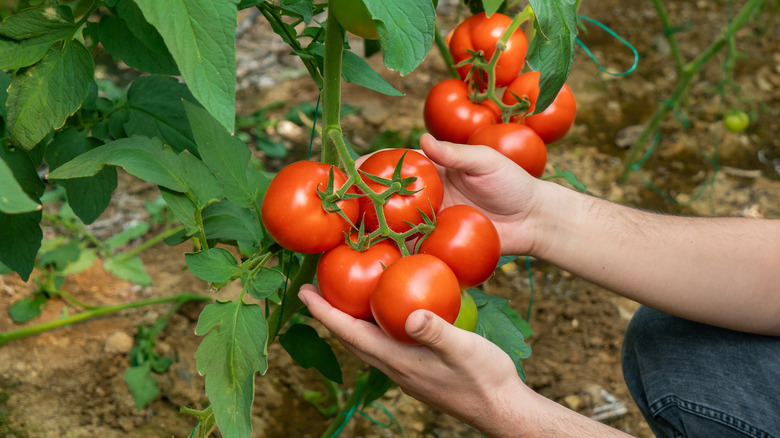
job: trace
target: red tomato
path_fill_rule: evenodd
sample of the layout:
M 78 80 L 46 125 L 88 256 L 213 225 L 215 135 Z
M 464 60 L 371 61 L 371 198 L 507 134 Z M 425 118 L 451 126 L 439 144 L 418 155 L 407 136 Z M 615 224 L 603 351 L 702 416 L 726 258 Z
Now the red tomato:
M 496 123 L 501 120 L 501 112 L 497 105 L 492 100 L 486 100 L 478 105 L 470 100 L 468 87 L 466 83 L 458 79 L 448 79 L 437 84 L 429 92 L 424 103 L 424 119 L 427 130 L 438 140 L 459 143 L 465 143 L 471 133 L 480 127 Z
M 329 164 L 311 161 L 297 161 L 285 167 L 272 180 L 264 196 L 261 211 L 263 223 L 271 237 L 281 246 L 292 251 L 303 253 L 319 253 L 334 247 L 344 240 L 344 232 L 349 232 L 352 225 L 336 212 L 328 212 L 324 210 L 317 189 L 324 191 L 327 187 L 330 168 L 334 170 L 334 185 L 337 190 L 348 180 L 343 171 Z M 359 206 L 356 198 L 339 201 L 337 204 L 353 224 L 358 218 Z M 348 193 L 357 193 L 351 187 Z
M 467 289 L 478 285 L 487 280 L 496 268 L 501 252 L 501 245 L 499 235 L 492 221 L 480 211 L 473 207 L 465 205 L 455 205 L 442 209 L 436 217 L 436 229 L 421 243 L 418 253 L 432 255 L 444 261 L 453 271 L 458 279 L 461 289 Z
M 529 108 L 526 113 L 513 117 L 512 121 L 521 121 L 536 131 L 546 144 L 552 143 L 562 138 L 572 126 L 575 120 L 577 107 L 575 98 L 570 88 L 565 83 L 554 100 L 545 110 L 538 114 L 522 117 L 533 112 L 540 92 L 539 84 L 540 72 L 528 72 L 518 76 L 505 90 L 501 100 L 506 104 L 513 105 L 518 101 L 515 95 L 521 98 L 525 97 L 529 98 Z
M 497 150 L 523 168 L 530 174 L 538 178 L 543 174 L 547 159 L 547 150 L 544 142 L 534 130 L 524 124 L 510 123 L 504 123 L 483 127 L 475 131 L 468 139 L 468 144 L 489 146 Z
M 421 153 L 410 149 L 399 148 L 383 150 L 370 155 L 359 167 L 360 171 L 387 179 L 391 179 L 398 161 L 404 157 L 401 173 L 402 178 L 416 176 L 417 180 L 408 186 L 408 190 L 417 192 L 409 195 L 394 194 L 389 198 L 383 208 L 386 221 L 391 230 L 400 233 L 410 230 L 411 226 L 407 223 L 418 224 L 424 222 L 418 209 L 424 211 L 429 217 L 440 209 L 443 198 L 443 184 L 433 163 Z M 366 230 L 371 231 L 378 229 L 379 224 L 374 205 L 368 197 L 359 197 L 360 215 L 364 218 Z M 387 187 L 364 176 L 365 183 L 377 193 L 384 191 Z
M 402 258 L 391 265 L 382 273 L 370 297 L 370 304 L 373 316 L 378 324 L 388 335 L 401 342 L 412 344 L 417 344 L 406 332 L 405 325 L 408 316 L 417 309 L 428 309 L 450 323 L 455 322 L 460 309 L 461 297 L 457 279 L 451 269 L 442 260 L 427 254 L 417 254 Z
M 369 321 L 373 321 L 369 300 L 372 291 L 384 269 L 401 258 L 401 252 L 391 240 L 384 240 L 374 244 L 364 251 L 355 250 L 345 242 L 325 252 L 318 263 L 317 270 L 318 287 L 322 295 L 331 305 L 353 317 Z
M 494 13 L 489 17 L 483 12 L 467 18 L 456 27 L 449 45 L 449 49 L 456 64 L 473 57 L 468 51 L 483 51 L 485 60 L 490 61 L 496 49 L 496 44 L 513 19 L 501 13 Z M 528 41 L 523 31 L 518 28 L 510 37 L 507 43 L 506 48 L 500 55 L 496 64 L 495 75 L 496 87 L 502 87 L 508 85 L 521 71 L 524 64 L 528 46 Z M 473 66 L 468 64 L 457 68 L 461 78 L 465 78 Z M 479 75 L 481 83 L 486 83 L 486 75 Z

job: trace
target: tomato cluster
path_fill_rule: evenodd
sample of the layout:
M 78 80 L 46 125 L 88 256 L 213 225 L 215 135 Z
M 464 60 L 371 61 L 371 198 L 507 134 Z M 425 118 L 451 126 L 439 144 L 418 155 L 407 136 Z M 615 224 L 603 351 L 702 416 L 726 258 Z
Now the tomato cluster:
M 461 79 L 448 79 L 437 84 L 428 92 L 424 107 L 424 120 L 427 129 L 436 139 L 458 143 L 490 146 L 508 157 L 537 178 L 542 175 L 547 159 L 547 145 L 561 139 L 573 125 L 576 114 L 576 101 L 570 88 L 564 84 L 551 104 L 542 112 L 533 115 L 540 92 L 540 73 L 534 71 L 522 72 L 528 47 L 526 36 L 520 28 L 514 29 L 499 52 L 500 40 L 512 23 L 513 19 L 498 12 L 487 17 L 484 12 L 467 18 L 456 27 L 448 38 L 448 46 Z
M 366 158 L 357 169 L 356 181 L 350 181 L 344 172 L 333 166 L 311 161 L 296 162 L 281 170 L 268 186 L 261 208 L 262 220 L 270 236 L 283 248 L 302 253 L 323 253 L 317 265 L 316 278 L 322 295 L 330 304 L 353 317 L 376 322 L 388 334 L 401 342 L 415 343 L 405 332 L 405 320 L 416 309 L 427 309 L 462 328 L 473 331 L 476 326 L 476 305 L 465 290 L 484 282 L 494 271 L 500 255 L 500 240 L 495 225 L 480 211 L 468 205 L 455 205 L 442 209 L 443 184 L 433 163 L 421 153 L 411 149 L 387 149 L 375 153 Z

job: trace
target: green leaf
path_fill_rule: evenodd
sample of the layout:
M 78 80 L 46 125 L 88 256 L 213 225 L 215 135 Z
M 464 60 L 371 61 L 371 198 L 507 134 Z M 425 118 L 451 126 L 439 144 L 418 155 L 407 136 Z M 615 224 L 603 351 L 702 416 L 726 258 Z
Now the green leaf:
M 197 208 L 201 210 L 210 204 L 218 201 L 223 198 L 222 191 L 216 178 L 202 161 L 195 157 L 187 151 L 185 151 L 178 155 L 183 173 L 183 177 L 188 188 L 187 195 L 195 204 Z
M 248 147 L 236 137 L 229 134 L 220 123 L 205 110 L 192 104 L 185 102 L 184 106 L 197 144 L 198 150 L 205 164 L 214 175 L 222 188 L 226 198 L 241 207 L 252 207 L 256 201 L 262 194 L 257 186 L 250 186 L 247 177 L 248 165 L 252 156 Z
M 234 131 L 235 115 L 236 67 L 235 44 L 235 31 L 238 19 L 236 0 L 135 0 L 146 20 L 154 26 L 162 36 L 168 49 L 174 58 L 185 81 L 198 101 L 230 132 Z
M 574 58 L 574 52 L 576 45 L 577 30 L 576 23 L 576 0 L 530 0 L 529 2 L 535 14 L 535 23 L 536 35 L 532 41 L 528 50 L 527 61 L 532 70 L 540 72 L 540 94 L 537 100 L 534 114 L 540 113 L 550 105 L 568 77 Z
M 41 293 L 35 293 L 30 297 L 25 297 L 11 304 L 8 309 L 8 314 L 14 323 L 19 324 L 29 321 L 40 315 L 43 307 L 46 303 L 47 299 L 45 295 Z
M 105 242 L 109 247 L 116 248 L 124 246 L 133 240 L 141 237 L 149 231 L 150 227 L 149 222 L 139 222 L 123 230 L 107 239 Z
M 185 253 L 185 259 L 188 269 L 196 276 L 204 281 L 217 283 L 228 281 L 231 277 L 240 275 L 242 269 L 238 264 L 234 256 L 227 250 L 223 248 L 211 248 L 195 253 Z
M 491 16 L 491 15 L 499 10 L 504 2 L 504 0 L 482 0 L 483 7 L 485 12 L 487 16 Z
M 262 309 L 257 305 L 236 301 L 234 302 L 219 302 L 207 305 L 200 314 L 195 333 L 199 336 L 205 336 L 195 354 L 197 371 L 205 377 L 205 389 L 212 406 L 216 421 L 223 436 L 236 437 L 251 437 L 251 409 L 255 394 L 254 385 L 254 376 L 256 372 L 265 373 L 268 367 L 267 348 L 268 327 Z
M 75 179 L 58 181 L 65 188 L 68 202 L 74 212 L 84 223 L 89 224 L 93 222 L 102 214 L 109 205 L 113 192 L 117 186 L 117 173 L 115 168 L 104 168 L 93 176 Z M 87 138 L 86 133 L 71 127 L 57 133 L 51 143 L 47 146 L 44 156 L 51 171 L 70 160 L 102 143 Z
M 67 264 L 61 273 L 64 276 L 74 275 L 84 271 L 93 265 L 97 259 L 97 252 L 93 249 L 81 249 L 77 259 Z
M 116 16 L 106 16 L 97 25 L 97 34 L 101 43 L 106 50 L 114 59 L 123 61 L 129 66 L 152 74 L 175 75 L 179 73 L 175 62 L 163 44 L 162 49 L 166 50 L 161 53 L 145 45 L 130 29 L 125 21 Z
M 187 235 L 191 235 L 199 230 L 195 220 L 195 215 L 197 208 L 193 202 L 183 194 L 161 187 L 161 195 L 170 209 L 176 219 L 185 227 Z
M 431 1 L 405 0 L 386 1 L 382 0 L 363 0 L 376 23 L 385 66 L 404 75 L 408 74 L 420 65 L 429 51 L 433 43 L 435 32 L 435 9 Z
M 523 328 L 518 326 L 515 318 L 509 316 L 513 310 L 508 305 L 508 300 L 490 295 L 477 289 L 468 289 L 474 299 L 478 309 L 477 333 L 494 343 L 510 356 L 515 364 L 519 376 L 525 380 L 525 373 L 520 361 L 530 356 L 532 348 L 526 343 Z
M 122 167 L 130 174 L 149 182 L 180 192 L 187 192 L 189 188 L 186 183 L 181 160 L 171 149 L 163 145 L 157 140 L 137 136 L 130 138 L 120 139 L 84 153 L 62 165 L 50 173 L 49 179 L 55 180 L 88 177 L 95 174 L 108 165 Z
M 342 373 L 340 367 L 331 347 L 327 342 L 318 335 L 315 329 L 308 325 L 304 324 L 293 324 L 286 332 L 279 336 L 279 341 L 282 346 L 290 355 L 294 361 L 304 368 L 314 368 L 322 374 L 326 378 L 339 384 L 343 383 Z
M 7 90 L 12 82 L 11 76 L 6 73 L 2 71 L 2 67 L 0 67 L 0 116 L 4 121 L 7 116 L 7 112 L 6 103 L 8 95 Z M 2 129 L 2 125 L 0 125 L 0 137 L 2 137 L 4 133 Z
M 152 280 L 144 268 L 143 263 L 140 257 L 136 257 L 124 258 L 121 253 L 116 256 L 108 258 L 104 260 L 104 270 L 119 278 L 142 286 L 148 286 L 152 284 Z
M 89 84 L 92 80 L 94 67 L 91 55 L 80 41 L 72 40 L 62 50 L 50 49 L 41 61 L 16 77 L 9 88 L 8 107 L 8 121 L 9 131 L 13 140 L 25 149 L 30 150 L 47 135 L 52 129 L 61 127 L 67 118 L 78 109 L 87 95 Z
M 281 9 L 288 13 L 301 17 L 306 24 L 310 23 L 312 16 L 313 0 L 281 0 L 280 5 Z
M 0 195 L 0 212 L 4 213 L 13 214 L 31 212 L 40 210 L 42 206 L 27 195 L 15 178 L 10 168 L 2 157 L 0 157 L 0 187 L 4 187 Z
M 151 75 L 136 79 L 128 89 L 126 103 L 112 114 L 110 118 L 110 130 L 114 138 L 129 137 L 137 135 L 141 135 L 152 138 L 157 137 L 177 152 L 189 150 L 196 154 L 197 150 L 190 127 L 181 100 L 195 102 L 195 99 L 185 85 L 174 78 L 156 75 Z
M 49 49 L 55 42 L 63 39 L 70 35 L 72 29 L 64 29 L 32 38 L 18 41 L 8 39 L 0 38 L 0 69 L 10 70 L 14 70 L 34 64 L 42 59 Z
M 153 401 L 159 395 L 158 382 L 151 374 L 151 362 L 144 362 L 142 364 L 126 369 L 124 379 L 134 399 L 137 410 L 142 410 L 145 406 Z
M 262 241 L 263 234 L 255 212 L 248 209 L 239 207 L 227 200 L 223 200 L 219 202 L 209 205 L 203 212 L 203 221 L 207 238 L 230 244 L 240 242 L 245 242 L 254 247 Z
M 251 296 L 257 299 L 265 299 L 270 297 L 285 284 L 285 276 L 279 270 L 263 267 L 254 276 L 248 280 L 247 290 Z
M 366 385 L 361 400 L 363 406 L 367 406 L 372 402 L 378 399 L 386 393 L 395 383 L 386 375 L 378 369 L 374 367 L 370 367 Z
M 78 240 L 74 239 L 67 243 L 46 251 L 42 249 L 39 254 L 38 261 L 38 265 L 46 267 L 50 266 L 59 271 L 62 271 L 68 264 L 76 261 L 79 257 L 79 244 Z
M 73 14 L 68 6 L 63 5 L 54 7 L 50 6 L 25 9 L 6 18 L 0 25 L 0 35 L 11 39 L 22 40 L 38 37 L 47 34 L 51 32 L 74 27 Z

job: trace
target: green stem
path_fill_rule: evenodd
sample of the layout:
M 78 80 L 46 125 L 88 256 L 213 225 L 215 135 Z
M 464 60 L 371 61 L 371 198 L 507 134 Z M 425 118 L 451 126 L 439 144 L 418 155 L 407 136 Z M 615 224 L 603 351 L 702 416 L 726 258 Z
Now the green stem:
M 202 301 L 210 301 L 210 297 L 192 293 L 186 292 L 177 295 L 140 300 L 128 303 L 94 307 L 93 309 L 80 312 L 76 314 L 32 326 L 0 333 L 0 346 L 14 340 L 38 334 L 47 331 L 84 321 L 96 317 L 106 315 L 129 309 L 173 302 Z
M 95 237 L 92 233 L 88 232 L 84 226 L 80 223 L 64 220 L 57 216 L 44 211 L 42 214 L 43 219 L 46 220 L 54 225 L 60 225 L 83 236 L 88 241 L 100 250 L 101 254 L 110 254 L 111 252 L 110 248 L 106 244 Z
M 454 60 L 446 43 L 446 39 L 442 35 L 439 27 L 437 22 L 435 25 L 435 42 L 440 53 L 449 71 L 452 78 L 458 78 L 460 77 L 455 66 Z
M 671 26 L 671 22 L 664 6 L 661 0 L 653 0 L 653 4 L 661 21 L 665 36 L 669 44 L 671 53 L 676 64 L 678 73 L 682 72 L 684 66 L 684 62 Z
M 55 289 L 57 290 L 48 290 L 47 292 L 53 295 L 59 296 L 72 305 L 80 308 L 86 310 L 92 310 L 97 308 L 100 306 L 94 306 L 88 305 L 77 299 L 67 292 L 63 290 Z
M 145 241 L 141 244 L 127 252 L 122 254 L 116 258 L 120 261 L 124 261 L 135 256 L 148 249 L 163 241 L 167 238 L 186 228 L 182 225 L 168 229 Z
M 302 263 L 295 277 L 287 285 L 286 292 L 283 298 L 282 304 L 277 306 L 272 312 L 268 319 L 269 335 L 268 340 L 268 344 L 272 343 L 278 333 L 287 321 L 295 314 L 305 307 L 302 302 L 298 297 L 298 292 L 301 286 L 305 284 L 313 281 L 316 271 L 317 264 L 321 254 L 306 254 Z
M 643 147 L 658 129 L 665 116 L 676 106 L 681 98 L 686 94 L 693 79 L 712 58 L 727 44 L 729 37 L 746 24 L 756 10 L 762 6 L 765 0 L 748 0 L 732 21 L 711 45 L 682 68 L 676 87 L 668 98 L 658 106 L 655 112 L 629 151 L 620 178 L 620 182 L 626 182 Z
M 359 373 L 353 384 L 353 389 L 348 400 L 343 408 L 341 408 L 337 416 L 330 424 L 328 429 L 320 436 L 324 438 L 330 438 L 343 429 L 345 422 L 349 421 L 355 409 L 357 409 L 360 402 L 360 398 L 363 392 L 363 388 L 367 382 L 368 374 L 366 373 Z
M 200 209 L 196 209 L 195 216 L 195 222 L 198 229 L 199 238 L 201 249 L 205 250 L 209 249 L 208 243 L 206 238 L 205 229 L 202 216 L 202 212 Z
M 342 132 L 340 124 L 341 90 L 341 76 L 343 53 L 343 37 L 340 26 L 332 14 L 328 14 L 326 25 L 325 47 L 323 72 L 324 78 L 324 85 L 322 89 L 322 95 L 323 111 L 322 115 L 323 121 L 321 162 L 339 165 L 339 154 L 330 134 L 335 131 L 340 136 Z
M 283 39 L 290 45 L 294 52 L 299 53 L 304 52 L 303 46 L 298 42 L 297 35 L 292 35 L 283 21 L 281 17 L 270 5 L 263 1 L 257 5 L 258 10 L 261 12 L 269 23 L 276 23 L 276 27 L 284 31 L 286 38 Z M 300 57 L 309 74 L 314 81 L 318 89 L 322 89 L 323 81 L 316 63 L 313 59 L 309 59 L 302 57 Z

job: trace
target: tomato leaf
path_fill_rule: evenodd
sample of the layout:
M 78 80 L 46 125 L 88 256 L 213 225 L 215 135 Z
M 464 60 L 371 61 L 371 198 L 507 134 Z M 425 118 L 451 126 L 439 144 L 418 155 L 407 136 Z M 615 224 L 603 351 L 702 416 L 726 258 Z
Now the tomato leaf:
M 361 399 L 363 406 L 367 406 L 372 402 L 376 400 L 386 393 L 395 383 L 386 375 L 375 367 L 370 367 L 365 387 Z
M 221 432 L 225 436 L 246 437 L 251 436 L 251 409 L 255 394 L 254 379 L 256 372 L 265 373 L 268 367 L 267 354 L 268 327 L 262 310 L 259 306 L 238 301 L 232 302 L 219 302 L 207 305 L 200 314 L 195 333 L 199 336 L 205 336 L 195 354 L 197 371 L 205 377 L 205 390 L 213 408 L 215 418 Z
M 140 257 L 123 258 L 121 253 L 116 256 L 105 259 L 103 267 L 108 272 L 121 279 L 135 283 L 142 286 L 148 286 L 152 284 L 151 278 L 146 271 Z
M 148 0 L 135 0 L 146 20 L 154 26 L 162 36 L 168 49 L 175 60 L 184 79 L 192 93 L 205 108 L 230 132 L 234 132 L 235 118 L 236 65 L 235 46 L 235 31 L 238 20 L 237 0 L 172 0 L 168 1 Z
M 16 180 L 10 168 L 2 157 L 0 157 L 0 184 L 3 188 L 3 192 L 0 196 L 0 212 L 4 213 L 15 214 L 36 211 L 42 208 L 40 204 L 31 199 L 29 195 L 25 193 L 20 184 Z
M 115 110 L 109 120 L 111 134 L 115 138 L 130 137 L 136 135 L 141 135 L 151 138 L 158 137 L 175 151 L 179 152 L 187 149 L 197 155 L 197 148 L 182 104 L 183 100 L 195 103 L 195 99 L 185 85 L 174 78 L 154 75 L 137 78 L 131 85 L 128 90 L 125 104 Z
M 284 285 L 285 279 L 284 275 L 276 269 L 274 269 L 263 267 L 251 278 L 248 281 L 247 289 L 250 295 L 257 299 L 265 299 L 271 297 Z M 277 298 L 273 301 L 278 301 L 278 296 Z
M 279 336 L 279 341 L 282 346 L 290 355 L 294 361 L 304 368 L 314 368 L 322 374 L 326 378 L 339 384 L 343 383 L 342 373 L 340 367 L 331 347 L 326 341 L 319 336 L 314 328 L 305 324 L 294 324 L 284 333 Z
M 68 203 L 74 212 L 84 223 L 89 224 L 98 218 L 108 206 L 113 192 L 118 182 L 116 168 L 105 168 L 94 175 L 87 177 L 61 181 L 57 183 L 66 189 Z M 81 132 L 74 128 L 68 128 L 57 133 L 52 141 L 46 148 L 45 159 L 51 170 L 55 169 L 68 161 L 85 152 L 94 148 L 94 141 L 87 138 L 86 132 Z
M 519 316 L 515 319 L 516 313 L 508 304 L 508 300 L 488 294 L 477 289 L 469 289 L 468 291 L 474 299 L 478 309 L 477 333 L 496 344 L 511 357 L 516 367 L 519 376 L 525 381 L 525 373 L 520 360 L 531 356 L 531 347 L 525 341 L 524 327 L 520 327 L 518 323 Z
M 129 28 L 129 24 L 114 15 L 104 17 L 98 24 L 94 25 L 96 33 L 101 43 L 108 53 L 117 61 L 122 61 L 131 67 L 153 74 L 178 75 L 179 71 L 167 48 L 163 45 L 160 52 L 145 45 Z
M 386 1 L 381 0 L 363 0 L 376 24 L 382 53 L 385 66 L 389 69 L 397 71 L 404 75 L 408 74 L 420 65 L 429 51 L 433 43 L 435 32 L 435 8 L 431 1 L 405 0 Z
M 249 180 L 247 175 L 251 154 L 248 147 L 236 137 L 229 134 L 222 125 L 205 110 L 188 102 L 184 102 L 185 111 L 190 122 L 200 155 L 206 165 L 216 177 L 224 192 L 226 198 L 241 207 L 252 207 L 256 201 L 262 194 L 263 184 L 250 185 L 250 181 L 259 183 L 263 180 Z
M 227 250 L 223 248 L 211 248 L 195 253 L 185 253 L 185 259 L 188 269 L 196 276 L 204 281 L 218 283 L 227 281 L 233 277 L 241 274 L 242 269 L 238 264 L 234 256 Z
M 485 12 L 488 17 L 499 10 L 504 2 L 504 0 L 482 0 L 482 4 Z
M 175 217 L 185 228 L 187 235 L 191 235 L 198 230 L 195 220 L 195 214 L 197 210 L 195 204 L 183 194 L 161 187 L 160 188 L 161 195 Z
M 210 205 L 204 210 L 202 215 L 207 238 L 230 244 L 238 243 L 253 247 L 257 245 L 262 241 L 263 233 L 255 213 L 251 210 L 239 207 L 228 200 L 224 200 Z
M 36 293 L 29 297 L 25 297 L 13 303 L 8 309 L 8 313 L 14 323 L 20 324 L 28 321 L 40 315 L 43 307 L 46 303 L 47 299 L 45 295 L 41 293 Z
M 156 398 L 159 393 L 158 384 L 157 380 L 151 375 L 151 362 L 146 361 L 142 364 L 126 369 L 124 379 L 132 395 L 137 409 L 142 410 L 145 406 Z
M 88 51 L 79 40 L 71 40 L 60 50 L 51 48 L 39 62 L 15 77 L 9 88 L 7 124 L 12 140 L 26 150 L 30 150 L 46 136 L 54 128 L 62 126 L 67 118 L 77 110 L 87 96 L 89 84 L 92 80 L 94 67 L 92 58 Z
M 534 114 L 540 113 L 550 105 L 565 82 L 569 74 L 574 58 L 574 52 L 576 45 L 577 29 L 576 24 L 576 0 L 529 0 L 536 17 L 534 24 L 536 31 L 536 37 L 532 40 L 528 50 L 527 61 L 532 70 L 540 72 L 540 93 L 537 100 Z
M 74 27 L 73 15 L 70 7 L 64 5 L 53 7 L 39 7 L 26 9 L 11 15 L 0 23 L 0 35 L 15 40 L 21 40 L 38 37 L 49 33 L 55 31 Z

